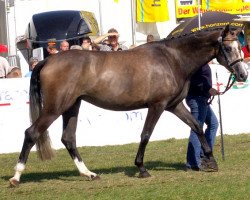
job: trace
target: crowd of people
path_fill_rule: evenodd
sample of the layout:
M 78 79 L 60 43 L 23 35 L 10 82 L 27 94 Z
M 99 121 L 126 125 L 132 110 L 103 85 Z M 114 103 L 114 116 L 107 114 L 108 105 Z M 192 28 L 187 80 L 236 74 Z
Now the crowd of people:
M 127 50 L 128 48 L 124 45 L 119 43 L 119 34 L 117 30 L 113 28 L 111 28 L 107 33 L 98 37 L 92 41 L 90 37 L 88 36 L 83 37 L 82 40 L 82 44 L 80 45 L 73 45 L 70 47 L 69 48 L 69 43 L 65 40 L 60 43 L 60 50 L 57 50 L 56 48 L 56 44 L 54 43 L 48 45 L 47 50 L 49 54 L 50 55 L 58 53 L 59 51 L 63 51 L 75 49 L 82 50 L 104 51 L 116 51 Z
M 49 41 L 47 46 L 46 48 L 48 56 L 59 53 L 61 51 L 73 50 L 74 49 L 80 50 L 103 51 L 121 51 L 130 49 L 135 47 L 137 45 L 131 45 L 129 48 L 119 42 L 119 35 L 118 31 L 114 28 L 110 28 L 107 33 L 96 38 L 92 40 L 89 36 L 84 36 L 81 41 L 81 45 L 72 45 L 70 46 L 69 42 L 66 40 L 61 41 L 60 44 L 59 49 L 57 49 L 57 46 L 55 41 Z M 17 77 L 22 77 L 22 73 L 21 75 L 21 69 L 18 67 L 14 67 L 10 66 L 8 60 L 0 55 L 0 78 Z M 30 77 L 33 69 L 35 66 L 39 61 L 39 59 L 35 57 L 31 57 L 28 62 L 29 66 L 29 72 L 23 76 L 24 77 Z M 150 42 L 155 40 L 153 35 L 147 35 L 146 42 Z M 8 76 L 6 75 L 11 74 Z

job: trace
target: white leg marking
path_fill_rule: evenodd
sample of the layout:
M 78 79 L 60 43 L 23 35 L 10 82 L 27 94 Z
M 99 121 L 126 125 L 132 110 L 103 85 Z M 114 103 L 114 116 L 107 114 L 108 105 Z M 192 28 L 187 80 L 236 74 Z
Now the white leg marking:
M 75 157 L 74 162 L 78 169 L 80 173 L 80 174 L 84 175 L 90 178 L 94 177 L 92 176 L 96 177 L 97 175 L 97 174 L 90 171 L 88 169 L 84 163 L 83 161 L 78 161 L 77 157 L 76 159 Z
M 20 179 L 21 175 L 25 168 L 25 165 L 21 163 L 17 163 L 16 167 L 15 165 L 15 171 L 16 169 L 15 174 L 13 178 L 18 181 L 20 181 Z

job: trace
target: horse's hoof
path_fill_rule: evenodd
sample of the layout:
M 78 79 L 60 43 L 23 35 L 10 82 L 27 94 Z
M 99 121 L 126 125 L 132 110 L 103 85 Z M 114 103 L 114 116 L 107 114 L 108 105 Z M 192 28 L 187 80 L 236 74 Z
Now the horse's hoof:
M 90 180 L 100 180 L 101 179 L 100 176 L 96 175 L 97 176 L 92 175 L 91 176 Z
M 139 178 L 147 178 L 151 176 L 147 171 L 143 171 L 145 172 L 140 172 L 139 174 Z
M 10 180 L 9 178 L 10 187 L 15 187 L 19 186 L 19 181 L 15 180 L 17 179 L 12 178 Z
M 81 172 L 80 176 L 82 176 L 88 178 L 88 180 L 92 181 L 93 180 L 100 180 L 101 179 L 100 176 L 96 175 L 87 176 L 86 174 L 82 174 Z

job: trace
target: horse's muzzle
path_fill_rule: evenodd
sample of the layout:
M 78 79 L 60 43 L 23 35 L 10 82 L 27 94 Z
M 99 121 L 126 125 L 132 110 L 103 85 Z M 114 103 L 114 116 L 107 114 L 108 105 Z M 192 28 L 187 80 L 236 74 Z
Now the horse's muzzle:
M 248 73 L 247 68 L 248 67 L 246 63 L 242 62 L 239 63 L 234 66 L 234 74 L 237 82 L 244 82 L 246 81 L 248 77 Z

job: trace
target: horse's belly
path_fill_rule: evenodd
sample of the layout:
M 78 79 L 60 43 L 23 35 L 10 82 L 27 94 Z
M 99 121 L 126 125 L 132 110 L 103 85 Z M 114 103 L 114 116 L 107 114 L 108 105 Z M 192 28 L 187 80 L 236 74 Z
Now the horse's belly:
M 99 98 L 91 97 L 87 96 L 89 97 L 85 97 L 82 99 L 96 106 L 106 109 L 110 110 L 123 111 L 138 109 L 145 108 L 147 107 L 147 103 L 145 101 L 141 100 L 130 99 L 120 98 Z

